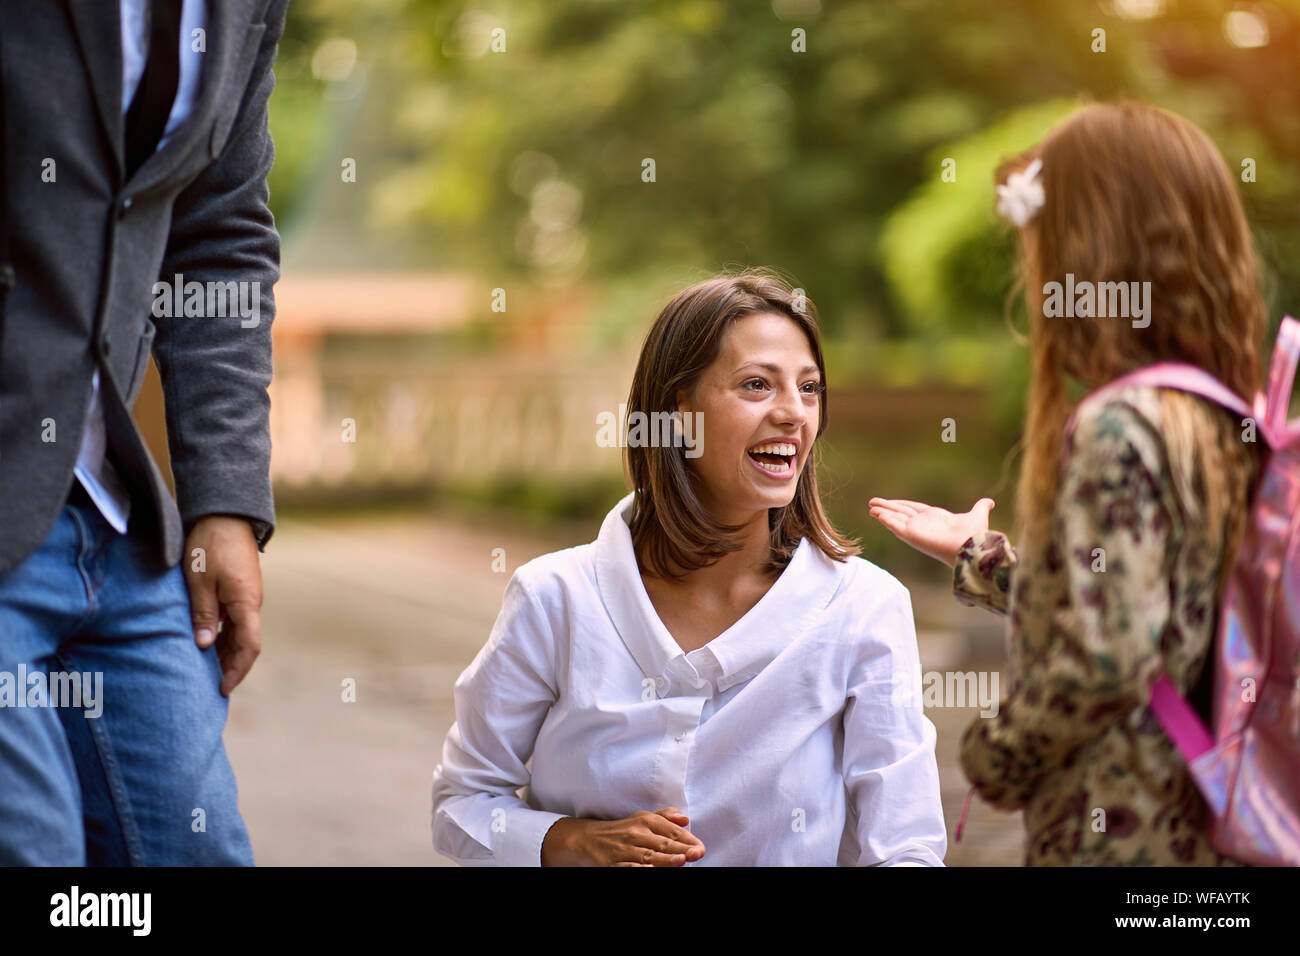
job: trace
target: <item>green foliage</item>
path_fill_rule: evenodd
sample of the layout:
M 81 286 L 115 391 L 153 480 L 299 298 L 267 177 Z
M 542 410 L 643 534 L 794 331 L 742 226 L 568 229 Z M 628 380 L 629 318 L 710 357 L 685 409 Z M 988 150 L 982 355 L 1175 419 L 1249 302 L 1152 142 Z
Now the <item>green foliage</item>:
M 339 260 L 354 266 L 369 245 L 380 263 L 469 270 L 502 285 L 517 278 L 534 285 L 585 283 L 596 290 L 587 346 L 598 347 L 638 334 L 669 292 L 732 264 L 766 264 L 792 274 L 817 304 L 829 333 L 828 358 L 835 381 L 988 383 L 991 421 L 1014 434 L 1026 378 L 1024 353 L 1006 321 L 1023 326 L 1023 308 L 1012 294 L 1012 233 L 994 218 L 993 170 L 999 160 L 1031 144 L 1080 99 L 1140 98 L 1177 110 L 1206 128 L 1235 171 L 1244 156 L 1257 160 L 1259 182 L 1240 186 L 1272 280 L 1273 312 L 1300 311 L 1300 226 L 1300 71 L 1290 37 L 1300 35 L 1300 1 L 1285 0 L 1262 7 L 1275 41 L 1258 48 L 1236 48 L 1226 40 L 1225 5 L 1215 0 L 1184 0 L 1147 19 L 1119 16 L 1131 3 L 935 0 L 774 0 L 769 4 L 714 0 L 495 0 L 295 0 L 281 49 L 272 119 L 279 154 L 271 185 L 274 208 L 318 237 L 339 234 Z M 322 44 L 341 36 L 356 42 L 364 89 L 350 93 L 312 71 Z M 362 173 L 330 229 L 312 219 L 324 196 L 338 202 L 338 155 L 361 156 Z M 944 157 L 957 160 L 956 182 L 939 180 Z M 1092 49 L 1097 28 L 1106 30 L 1106 52 Z M 654 159 L 655 182 L 642 181 L 645 159 Z
M 1006 279 L 1012 272 L 1013 230 L 994 215 L 993 187 L 994 171 L 1000 162 L 1035 143 L 1076 105 L 1068 101 L 1055 101 L 1020 110 L 966 138 L 931 153 L 926 165 L 933 175 L 893 210 L 880 237 L 883 270 L 917 331 L 981 332 L 1000 318 L 1007 291 Z

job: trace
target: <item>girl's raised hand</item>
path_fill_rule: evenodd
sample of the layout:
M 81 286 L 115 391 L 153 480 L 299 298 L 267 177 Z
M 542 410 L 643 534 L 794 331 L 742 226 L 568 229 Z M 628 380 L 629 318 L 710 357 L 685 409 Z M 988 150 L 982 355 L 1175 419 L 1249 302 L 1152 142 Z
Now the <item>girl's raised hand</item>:
M 944 509 L 909 500 L 873 498 L 869 502 L 869 513 L 901 540 L 921 552 L 952 567 L 955 562 L 958 550 L 969 538 L 988 530 L 988 515 L 996 503 L 990 498 L 981 498 L 969 512 L 955 514 Z

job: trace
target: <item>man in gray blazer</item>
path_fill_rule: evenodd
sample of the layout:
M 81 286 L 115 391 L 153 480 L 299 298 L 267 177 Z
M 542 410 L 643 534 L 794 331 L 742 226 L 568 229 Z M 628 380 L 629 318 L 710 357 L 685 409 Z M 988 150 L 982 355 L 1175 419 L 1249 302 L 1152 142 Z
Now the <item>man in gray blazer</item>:
M 266 177 L 274 156 L 266 109 L 288 0 L 3 0 L 0 11 L 0 516 L 0 864 L 251 864 L 253 859 L 222 737 L 230 694 L 261 650 L 259 553 L 273 532 L 274 512 L 269 479 L 272 288 L 279 271 L 279 239 L 268 207 Z M 160 367 L 176 503 L 130 415 L 151 351 Z

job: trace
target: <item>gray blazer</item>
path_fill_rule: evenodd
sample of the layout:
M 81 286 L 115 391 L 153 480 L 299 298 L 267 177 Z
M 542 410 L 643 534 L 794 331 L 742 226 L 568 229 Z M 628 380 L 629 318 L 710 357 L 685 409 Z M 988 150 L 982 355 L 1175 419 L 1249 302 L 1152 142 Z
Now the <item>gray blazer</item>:
M 274 510 L 269 478 L 272 287 L 279 274 L 279 239 L 267 202 L 266 176 L 275 154 L 267 126 L 267 103 L 288 0 L 211 0 L 199 86 L 192 113 L 167 143 L 123 182 L 122 62 L 116 0 L 6 0 L 0 8 L 7 175 L 0 184 L 7 202 L 13 282 L 0 314 L 0 574 L 22 562 L 50 533 L 72 484 L 94 368 L 99 366 L 109 454 L 133 496 L 131 533 L 143 535 L 160 568 L 180 560 L 185 534 L 202 515 L 231 514 L 250 518 L 261 548 L 273 532 Z M 260 284 L 257 325 L 204 297 L 206 314 L 157 318 L 154 284 L 180 273 L 186 281 Z M 163 383 L 169 446 L 178 502 L 172 498 L 130 415 L 152 349 Z

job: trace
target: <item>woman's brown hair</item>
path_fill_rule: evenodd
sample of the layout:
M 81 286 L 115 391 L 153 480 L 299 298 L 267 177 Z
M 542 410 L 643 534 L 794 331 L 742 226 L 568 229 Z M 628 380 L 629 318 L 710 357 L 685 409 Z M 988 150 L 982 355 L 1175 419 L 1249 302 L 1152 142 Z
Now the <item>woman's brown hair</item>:
M 1090 391 L 1140 366 L 1162 361 L 1182 361 L 1202 367 L 1250 403 L 1260 382 L 1260 345 L 1267 320 L 1256 255 L 1232 175 L 1211 140 L 1192 122 L 1147 104 L 1121 103 L 1084 106 L 1051 130 L 1040 144 L 998 168 L 997 182 L 1041 157 L 1044 204 L 1020 232 L 1020 269 L 1030 320 L 1031 371 L 1017 507 L 1021 537 L 1047 544 L 1058 487 L 1062 432 L 1072 406 L 1067 398 L 1066 375 Z M 1161 391 L 1162 423 L 1173 481 L 1190 518 L 1214 527 L 1227 522 L 1234 542 L 1256 465 L 1254 446 L 1241 440 L 1238 423 L 1227 413 L 1208 414 L 1205 403 L 1182 392 Z M 1148 326 L 1136 329 L 1127 317 L 1053 318 L 1044 316 L 1044 285 L 1066 281 L 1067 274 L 1093 282 L 1150 282 Z
M 816 310 L 812 302 L 771 270 L 753 268 L 699 282 L 678 293 L 660 312 L 643 344 L 627 403 L 628 414 L 676 413 L 678 391 L 692 389 L 706 368 L 718 358 L 725 333 L 734 322 L 748 315 L 772 313 L 789 317 L 806 335 L 823 383 L 826 377 Z M 625 448 L 626 463 L 636 496 L 630 526 L 637 558 L 648 572 L 661 577 L 682 577 L 742 547 L 736 537 L 742 528 L 720 523 L 699 500 L 682 447 L 634 447 L 627 441 Z M 843 537 L 833 528 L 823 510 L 816 484 L 814 443 L 798 481 L 793 499 L 787 507 L 768 509 L 771 550 L 769 570 L 778 571 L 786 566 L 803 537 L 839 562 L 858 552 L 856 541 Z M 819 404 L 818 438 L 827 426 L 825 389 Z

